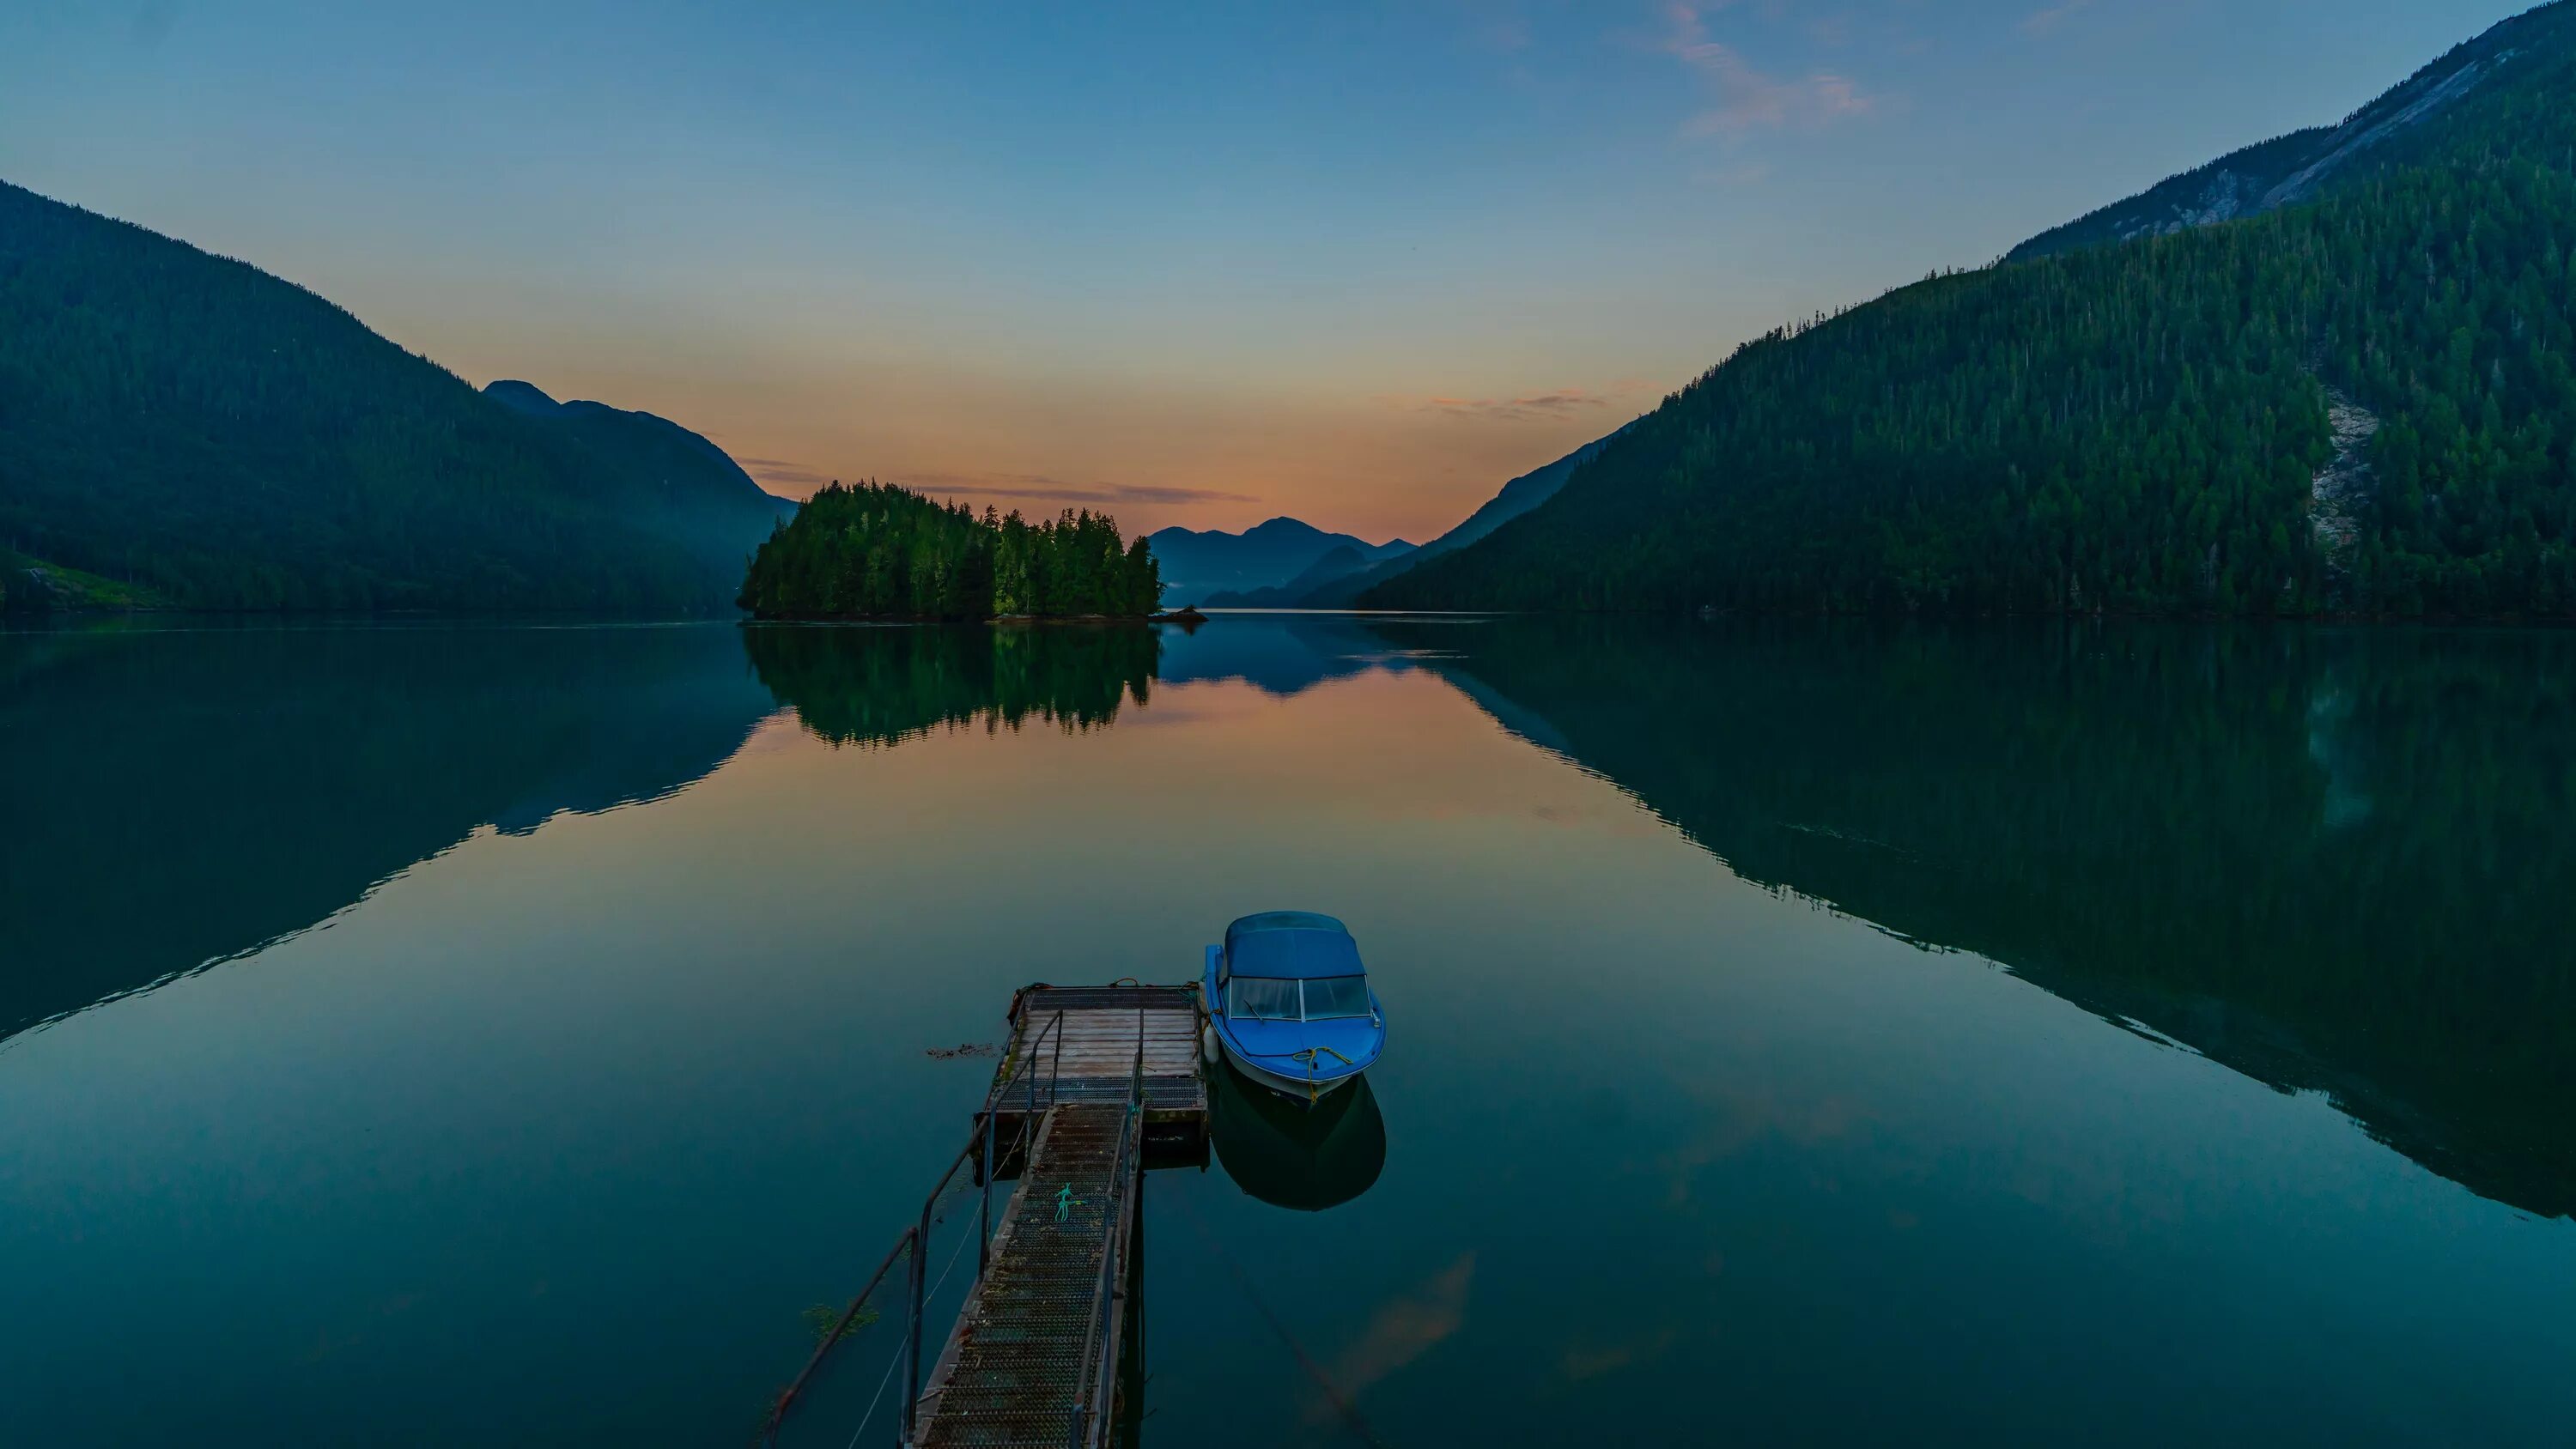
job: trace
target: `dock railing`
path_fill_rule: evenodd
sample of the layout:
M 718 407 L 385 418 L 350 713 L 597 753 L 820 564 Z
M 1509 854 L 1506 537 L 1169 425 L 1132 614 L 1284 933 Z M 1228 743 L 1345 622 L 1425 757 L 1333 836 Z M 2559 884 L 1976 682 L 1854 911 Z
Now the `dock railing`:
M 1112 1196 L 1106 1207 L 1106 1235 L 1081 1364 L 1080 1395 L 1071 1412 L 1068 1436 L 1069 1449 L 1084 1449 L 1097 1441 L 1098 1431 L 1111 1411 L 1117 1346 L 1110 1334 L 1117 1315 L 1114 1284 L 1123 1278 L 1126 1268 L 1119 1246 L 1130 1240 L 1130 1221 L 1141 1180 L 1145 1098 L 1143 1069 L 1146 1015 L 1140 1007 L 1137 1016 L 1137 1042 L 1131 1072 L 1128 1098 L 1112 1163 Z
M 959 1186 L 970 1181 L 979 1191 L 975 1221 L 976 1275 L 961 1291 L 959 1302 L 969 1297 L 989 1269 L 992 1237 L 992 1186 L 998 1171 L 1013 1161 L 1025 1162 L 1045 1110 L 1056 1105 L 1064 1013 L 1058 1011 L 1032 1036 L 1024 1021 L 970 1138 L 940 1175 L 915 1222 L 903 1230 L 861 1290 L 826 1328 L 803 1369 L 770 1408 L 757 1442 L 772 1449 L 805 1441 L 855 1446 L 876 1419 L 898 1367 L 905 1380 L 901 1400 L 887 1417 L 887 1437 L 863 1442 L 912 1443 L 922 1383 L 926 1312 L 962 1256 L 963 1242 L 951 1251 L 936 1280 L 929 1277 L 934 1231 L 960 1204 Z M 885 1345 L 886 1334 L 875 1332 L 891 1315 L 901 1327 L 901 1336 L 870 1390 L 859 1344 Z M 1019 1095 L 1020 1119 L 1006 1141 L 995 1129 L 1005 1102 Z M 892 1273 L 898 1262 L 907 1266 L 900 1278 Z

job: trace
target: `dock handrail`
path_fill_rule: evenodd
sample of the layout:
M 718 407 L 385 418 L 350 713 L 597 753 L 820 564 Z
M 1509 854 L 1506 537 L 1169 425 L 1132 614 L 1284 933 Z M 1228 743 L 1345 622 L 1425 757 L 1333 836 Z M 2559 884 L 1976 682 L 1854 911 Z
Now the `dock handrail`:
M 1112 1274 L 1125 1268 L 1119 1248 L 1126 1215 L 1132 1208 L 1132 1191 L 1141 1166 L 1141 1128 L 1144 1104 L 1143 1064 L 1146 1017 L 1141 1007 L 1137 1014 L 1137 1039 L 1126 1106 L 1112 1163 L 1112 1196 L 1105 1208 L 1106 1232 L 1081 1362 L 1080 1397 L 1071 1410 L 1068 1437 L 1069 1449 L 1088 1449 L 1095 1424 L 1109 1406 L 1115 1358 L 1105 1341 L 1113 1303 Z
M 1121 1346 L 1129 1332 L 1148 1140 L 1171 1088 L 1175 1042 L 1205 1024 L 1196 991 L 1047 986 L 1042 983 L 1014 994 L 1008 1054 L 994 1071 L 972 1131 L 857 1298 L 841 1311 L 812 1310 L 831 1327 L 766 1417 L 759 1442 L 770 1447 L 855 1444 L 871 1432 L 913 1447 L 927 1434 L 949 1439 L 1034 1413 L 1046 1438 L 1066 1431 L 1074 1449 L 1102 1449 L 1119 1422 Z M 978 1251 L 946 1351 L 929 1339 L 925 1319 L 934 1307 L 944 1316 L 970 1230 Z M 1067 1174 L 1076 1186 L 1054 1193 L 1052 1222 L 1032 1223 L 1034 1171 Z M 1115 1096 L 1115 1020 L 1132 1011 L 1135 1036 L 1123 1103 Z M 1060 1317 L 1023 1342 L 1032 1290 Z M 994 1180 L 1015 1165 L 1022 1186 L 998 1214 L 991 1200 Z M 1085 1239 L 1098 1244 L 1091 1266 L 1061 1250 Z M 1051 1366 L 1035 1378 L 1017 1377 L 1024 1352 Z M 1193 1073 L 1202 1065 L 1193 1040 L 1181 1054 Z M 1101 1205 L 1088 1211 L 1072 1192 L 1083 1191 Z M 1063 1076 L 1066 1055 L 1074 1057 L 1074 1076 Z M 1202 1078 L 1195 1111 L 1205 1113 Z M 1002 1292 L 999 1309 L 982 1295 Z
M 1013 1082 L 1025 1074 L 1028 1082 L 1020 1126 L 1011 1151 L 1024 1152 L 1030 1141 L 1038 1118 L 1036 1061 L 1038 1045 L 1053 1036 L 1047 1083 L 1047 1106 L 1055 1106 L 1060 1069 L 1064 1012 L 1059 1009 L 1024 1051 L 1016 1040 L 1010 1070 L 999 1078 L 989 1098 L 976 1134 L 984 1148 L 980 1186 L 977 1282 L 981 1280 L 988 1269 L 992 1233 L 990 1196 L 996 1169 L 992 1125 Z
M 1024 1031 L 1015 1034 L 1012 1057 L 997 1080 L 974 1132 L 938 1176 L 915 1224 L 904 1229 L 863 1288 L 837 1318 L 793 1382 L 779 1395 L 764 1426 L 760 1442 L 775 1449 L 785 1420 L 827 1358 L 851 1334 L 853 1324 L 898 1260 L 909 1256 L 903 1341 L 898 1350 L 908 1389 L 900 1411 L 901 1441 L 908 1444 L 914 1436 L 922 1376 L 923 1314 L 927 1292 L 927 1246 L 937 1206 L 960 1167 L 980 1157 L 976 1284 L 989 1272 L 992 1229 L 990 1196 L 997 1163 L 1028 1152 L 1039 1124 L 1042 1076 L 1045 1107 L 1056 1105 L 1065 1012 L 1057 1010 L 1032 1038 Z M 1016 1084 L 1023 1091 L 1023 1112 L 1007 1148 L 997 1150 L 995 1126 L 1002 1102 Z M 1037 1070 L 1042 1047 L 1046 1050 L 1044 1072 Z
M 774 1404 L 763 1431 L 762 1444 L 775 1447 L 779 1430 L 789 1408 L 803 1392 L 822 1362 L 850 1331 L 856 1317 L 897 1260 L 910 1248 L 918 1258 L 916 1228 L 906 1227 L 864 1286 L 826 1333 L 800 1372 Z

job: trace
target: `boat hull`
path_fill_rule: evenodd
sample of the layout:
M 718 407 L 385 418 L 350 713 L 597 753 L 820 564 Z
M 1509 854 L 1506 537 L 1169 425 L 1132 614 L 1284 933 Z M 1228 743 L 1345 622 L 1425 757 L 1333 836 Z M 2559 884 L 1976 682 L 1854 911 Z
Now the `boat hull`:
M 1251 1081 L 1302 1102 L 1320 1098 L 1359 1079 L 1362 1072 L 1352 1072 L 1327 1079 L 1319 1078 L 1310 1083 L 1303 1074 L 1291 1076 L 1266 1066 L 1238 1051 L 1220 1030 L 1215 1034 L 1226 1061 Z

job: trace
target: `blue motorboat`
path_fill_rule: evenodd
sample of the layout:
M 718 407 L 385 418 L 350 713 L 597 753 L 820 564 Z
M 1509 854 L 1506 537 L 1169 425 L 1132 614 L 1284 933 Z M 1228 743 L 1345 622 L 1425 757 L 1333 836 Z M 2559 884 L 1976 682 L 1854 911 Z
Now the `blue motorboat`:
M 1358 1078 L 1381 1055 L 1386 1037 L 1379 1000 L 1369 984 L 1355 941 L 1340 920 L 1309 912 L 1266 912 L 1239 918 L 1227 928 L 1224 943 L 1206 948 L 1203 988 L 1208 1009 L 1210 1046 L 1254 1082 L 1308 1103 Z

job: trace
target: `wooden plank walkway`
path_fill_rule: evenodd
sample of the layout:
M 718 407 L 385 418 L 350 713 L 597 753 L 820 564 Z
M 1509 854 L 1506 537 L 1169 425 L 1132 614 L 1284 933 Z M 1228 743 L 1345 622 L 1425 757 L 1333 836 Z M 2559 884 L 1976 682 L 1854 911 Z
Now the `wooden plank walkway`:
M 1209 1089 L 1201 1070 L 1199 992 L 1195 985 L 1137 985 L 1061 987 L 1039 985 L 1023 989 L 1011 1007 L 1012 1045 L 999 1076 L 1007 1076 L 1023 1051 L 1034 1050 L 1041 1112 L 1050 1074 L 1057 1102 L 1126 1101 L 1140 1031 L 1143 1044 L 1147 1133 L 1158 1148 L 1205 1149 Z M 998 1087 L 986 1104 L 1004 1141 L 1016 1134 L 1026 1107 L 1025 1079 L 1006 1090 Z M 1051 1025 L 1058 1012 L 1064 1017 L 1061 1028 Z

